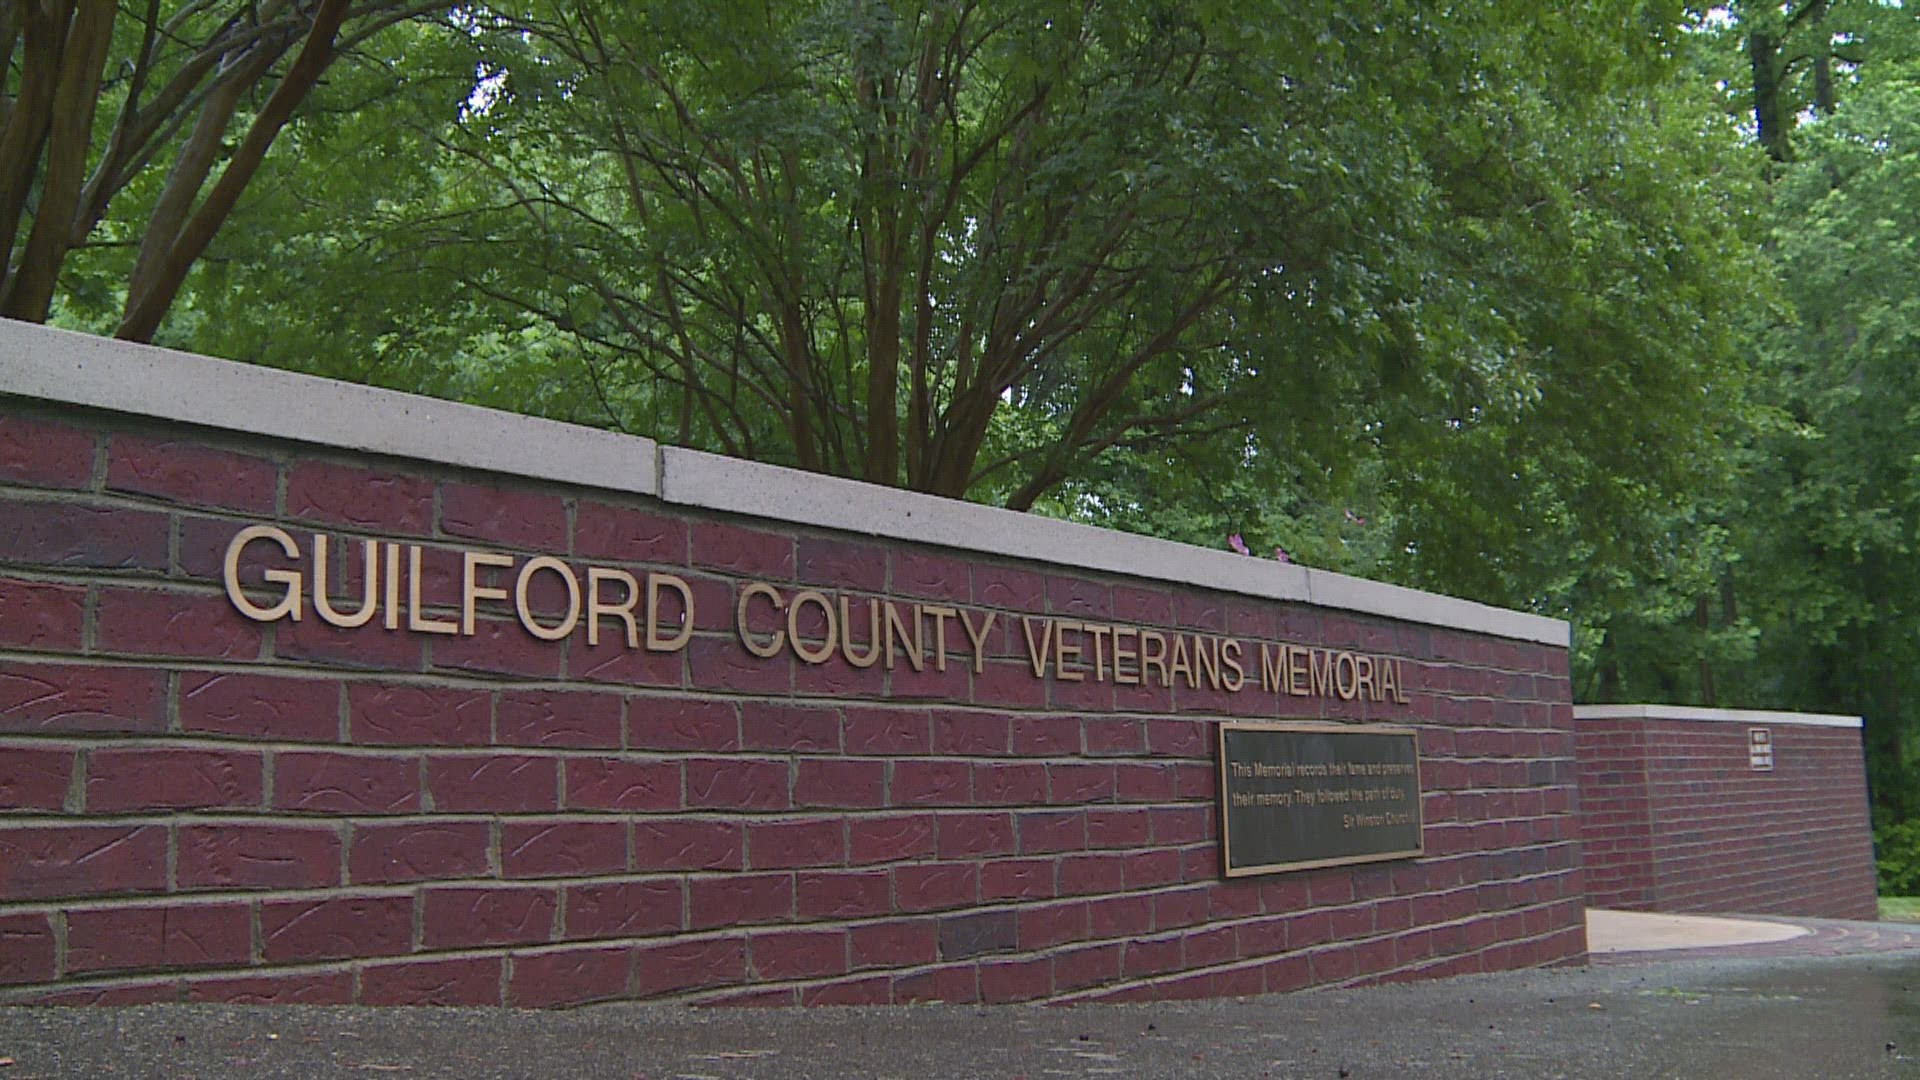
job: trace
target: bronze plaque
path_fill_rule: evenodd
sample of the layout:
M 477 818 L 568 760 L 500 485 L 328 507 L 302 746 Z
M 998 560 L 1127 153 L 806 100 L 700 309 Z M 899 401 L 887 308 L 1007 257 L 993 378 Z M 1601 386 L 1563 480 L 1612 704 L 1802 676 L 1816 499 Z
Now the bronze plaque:
M 1301 722 L 1276 724 L 1220 723 L 1220 751 L 1222 844 L 1225 875 L 1231 877 L 1419 856 L 1423 851 L 1419 764 L 1415 730 L 1401 727 Z

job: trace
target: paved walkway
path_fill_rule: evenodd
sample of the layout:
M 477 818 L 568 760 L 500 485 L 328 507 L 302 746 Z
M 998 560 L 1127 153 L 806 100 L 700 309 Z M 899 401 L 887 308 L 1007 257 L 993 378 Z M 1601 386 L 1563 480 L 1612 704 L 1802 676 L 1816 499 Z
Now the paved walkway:
M 0 1080 L 63 1077 L 488 1077 L 579 1076 L 793 1080 L 847 1076 L 912 1078 L 1174 1077 L 1572 1077 L 1909 1078 L 1920 1074 L 1920 926 L 1770 918 L 1739 921 L 1808 931 L 1791 939 L 1608 954 L 1591 966 L 1465 977 L 1414 984 L 1212 1001 L 1062 1008 L 938 1006 L 793 1010 L 713 1010 L 621 1004 L 557 1013 L 462 1009 L 279 1008 L 175 1005 L 88 1009 L 0 1008 Z
M 1760 916 L 1730 917 L 1651 914 L 1594 909 L 1589 911 L 1589 951 L 1593 965 L 1631 965 L 1680 960 L 1788 957 L 1830 957 L 1920 950 L 1920 923 L 1876 922 Z

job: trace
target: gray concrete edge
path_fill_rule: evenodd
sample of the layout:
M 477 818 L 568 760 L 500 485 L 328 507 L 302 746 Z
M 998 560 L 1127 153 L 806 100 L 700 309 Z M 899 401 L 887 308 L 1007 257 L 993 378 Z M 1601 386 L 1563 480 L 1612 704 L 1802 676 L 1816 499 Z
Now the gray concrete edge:
M 1229 592 L 1262 599 L 1305 604 L 1564 648 L 1571 639 L 1566 621 L 1353 577 L 1033 515 L 672 447 L 648 439 L 399 392 L 0 319 L 0 393 L 253 435 L 659 498 L 667 503 Z
M 1857 729 L 1863 726 L 1862 717 L 1775 711 L 1644 705 L 1576 705 L 1574 711 L 1575 720 L 1629 719 L 1637 720 L 1735 723 L 1802 726 Z

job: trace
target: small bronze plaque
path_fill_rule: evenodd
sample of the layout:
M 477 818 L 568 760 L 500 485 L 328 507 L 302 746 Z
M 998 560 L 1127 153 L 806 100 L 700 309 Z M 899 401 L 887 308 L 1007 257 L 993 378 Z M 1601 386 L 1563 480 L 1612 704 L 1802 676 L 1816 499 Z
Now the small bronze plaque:
M 1301 722 L 1280 724 L 1223 723 L 1219 727 L 1224 871 L 1230 877 L 1420 856 L 1423 849 L 1417 734 L 1410 728 Z

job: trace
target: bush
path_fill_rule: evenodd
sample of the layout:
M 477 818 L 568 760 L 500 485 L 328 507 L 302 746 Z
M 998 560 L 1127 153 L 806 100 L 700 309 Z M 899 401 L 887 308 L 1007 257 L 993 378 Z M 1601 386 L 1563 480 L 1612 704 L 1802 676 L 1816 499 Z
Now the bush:
M 1888 825 L 1875 827 L 1874 834 L 1880 895 L 1899 896 L 1920 895 L 1920 819 L 1910 819 Z

